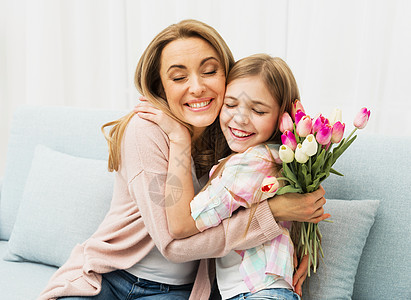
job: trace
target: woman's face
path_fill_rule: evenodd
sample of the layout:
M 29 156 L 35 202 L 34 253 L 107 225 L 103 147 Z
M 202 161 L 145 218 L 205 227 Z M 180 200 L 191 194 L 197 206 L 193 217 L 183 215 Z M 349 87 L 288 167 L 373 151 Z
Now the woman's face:
M 161 59 L 160 76 L 171 112 L 179 119 L 194 126 L 194 130 L 203 129 L 213 123 L 217 117 L 221 108 L 223 101 L 225 89 L 225 72 L 219 57 L 215 49 L 207 42 L 200 38 L 192 37 L 194 38 L 179 39 L 169 43 L 162 51 Z
M 237 152 L 243 152 L 249 148 L 267 141 L 272 135 L 276 128 L 280 107 L 278 103 L 273 97 L 259 76 L 254 76 L 236 79 L 228 84 L 223 106 L 220 115 L 220 125 L 229 146 L 232 151 Z

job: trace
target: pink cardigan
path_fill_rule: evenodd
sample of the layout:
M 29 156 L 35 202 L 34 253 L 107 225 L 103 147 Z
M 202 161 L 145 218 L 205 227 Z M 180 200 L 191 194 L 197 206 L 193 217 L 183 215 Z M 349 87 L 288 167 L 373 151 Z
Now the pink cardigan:
M 123 138 L 120 170 L 116 173 L 113 196 L 110 210 L 96 231 L 88 240 L 74 248 L 67 262 L 57 270 L 40 296 L 38 300 L 53 299 L 66 296 L 96 296 L 101 290 L 101 274 L 120 269 L 127 269 L 140 261 L 156 246 L 166 259 L 175 262 L 182 262 L 201 259 L 193 290 L 190 299 L 208 299 L 210 292 L 210 283 L 213 279 L 214 266 L 206 258 L 225 256 L 229 251 L 252 248 L 276 237 L 281 231 L 273 217 L 266 201 L 260 204 L 254 216 L 246 237 L 244 238 L 245 227 L 250 213 L 246 210 L 241 210 L 218 226 L 185 239 L 175 240 L 169 235 L 164 207 L 164 196 L 165 182 L 168 166 L 169 143 L 167 135 L 155 124 L 135 116 L 128 125 Z

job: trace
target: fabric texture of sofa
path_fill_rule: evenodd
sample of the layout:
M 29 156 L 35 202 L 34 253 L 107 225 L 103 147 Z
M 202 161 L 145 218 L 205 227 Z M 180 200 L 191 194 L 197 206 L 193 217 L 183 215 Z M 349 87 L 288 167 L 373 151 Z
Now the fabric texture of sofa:
M 0 299 L 15 300 L 36 299 L 57 267 L 64 263 L 74 245 L 83 242 L 97 227 L 109 208 L 113 184 L 113 175 L 107 171 L 107 144 L 100 130 L 102 124 L 119 118 L 127 112 L 61 107 L 21 107 L 14 115 L 9 140 L 4 178 L 0 182 Z M 408 253 L 411 243 L 411 196 L 409 191 L 411 162 L 411 137 L 392 137 L 367 134 L 361 131 L 357 140 L 336 163 L 335 168 L 346 176 L 340 177 L 332 175 L 323 184 L 326 191 L 327 202 L 325 209 L 332 214 L 333 223 L 322 222 L 320 226 L 323 236 L 324 260 L 320 261 L 317 273 L 312 275 L 304 289 L 304 299 L 411 299 L 411 261 Z

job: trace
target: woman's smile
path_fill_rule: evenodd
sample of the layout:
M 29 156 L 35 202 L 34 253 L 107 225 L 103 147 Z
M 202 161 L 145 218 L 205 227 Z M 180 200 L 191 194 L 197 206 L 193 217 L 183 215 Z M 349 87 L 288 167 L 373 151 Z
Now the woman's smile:
M 184 105 L 188 106 L 190 110 L 195 111 L 202 111 L 206 110 L 211 107 L 210 106 L 211 102 L 215 99 L 211 98 L 200 98 L 202 99 L 191 100 L 189 101 Z

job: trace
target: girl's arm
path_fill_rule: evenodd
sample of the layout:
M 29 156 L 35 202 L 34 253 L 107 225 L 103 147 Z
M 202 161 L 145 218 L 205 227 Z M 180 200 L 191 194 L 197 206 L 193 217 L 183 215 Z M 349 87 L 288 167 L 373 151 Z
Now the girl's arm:
M 149 120 L 157 124 L 168 136 L 170 141 L 169 150 L 169 157 L 168 168 L 165 192 L 165 206 L 168 228 L 171 236 L 176 239 L 190 236 L 199 232 L 191 215 L 190 206 L 190 202 L 194 197 L 194 189 L 191 170 L 191 138 L 187 128 L 148 103 L 142 103 L 135 108 L 135 112 L 142 118 Z

